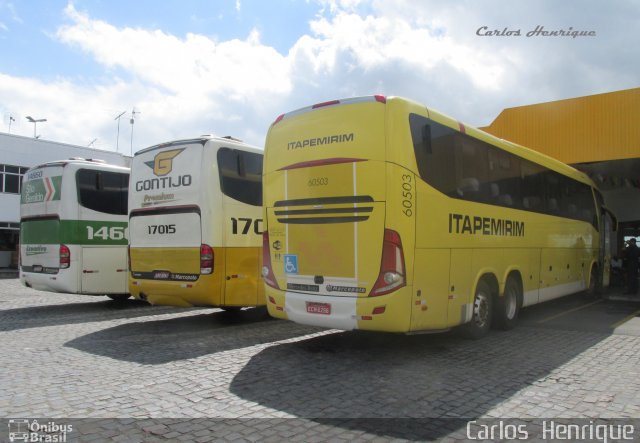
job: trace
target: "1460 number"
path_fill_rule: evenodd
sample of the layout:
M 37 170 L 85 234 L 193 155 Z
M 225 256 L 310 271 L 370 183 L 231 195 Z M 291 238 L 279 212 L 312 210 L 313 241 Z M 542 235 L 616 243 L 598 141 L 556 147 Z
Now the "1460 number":
M 87 230 L 87 236 L 88 240 L 93 240 L 97 238 L 104 240 L 123 240 L 125 237 L 125 227 L 112 227 L 102 226 L 96 229 L 92 226 L 86 226 Z

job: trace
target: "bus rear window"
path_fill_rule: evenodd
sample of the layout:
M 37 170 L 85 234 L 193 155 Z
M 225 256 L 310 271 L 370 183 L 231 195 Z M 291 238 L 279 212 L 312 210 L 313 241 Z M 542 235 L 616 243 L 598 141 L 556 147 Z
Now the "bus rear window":
M 217 159 L 220 177 L 220 186 L 223 194 L 241 202 L 255 206 L 262 206 L 262 170 L 263 156 L 259 154 L 227 148 L 219 148 L 217 155 Z
M 78 201 L 81 206 L 94 211 L 110 214 L 121 215 L 128 215 L 128 189 L 129 175 L 125 173 L 121 173 L 88 169 L 80 169 L 77 174 Z

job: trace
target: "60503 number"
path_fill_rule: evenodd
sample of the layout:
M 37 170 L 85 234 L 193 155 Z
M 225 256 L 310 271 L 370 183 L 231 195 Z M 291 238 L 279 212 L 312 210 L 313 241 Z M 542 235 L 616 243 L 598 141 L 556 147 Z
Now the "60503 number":
M 402 201 L 402 210 L 406 217 L 411 217 L 413 214 L 413 185 L 412 176 L 408 174 L 402 174 L 402 180 L 401 191 L 403 200 Z

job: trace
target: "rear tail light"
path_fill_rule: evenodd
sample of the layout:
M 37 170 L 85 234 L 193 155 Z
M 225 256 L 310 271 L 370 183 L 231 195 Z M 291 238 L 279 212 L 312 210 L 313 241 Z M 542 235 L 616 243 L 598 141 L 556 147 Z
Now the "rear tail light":
M 263 259 L 262 276 L 266 284 L 275 289 L 280 289 L 274 275 L 272 268 L 270 255 L 269 242 L 269 236 L 268 231 L 265 230 L 262 235 L 263 237 Z
M 59 248 L 59 268 L 62 269 L 66 269 L 70 267 L 70 263 L 71 257 L 70 250 L 67 245 L 61 244 Z
M 200 251 L 200 274 L 210 274 L 213 272 L 214 264 L 214 254 L 213 250 L 209 245 L 205 244 L 201 244 Z
M 399 234 L 395 231 L 389 229 L 385 229 L 384 234 L 383 246 L 380 270 L 378 277 L 369 295 L 370 296 L 377 296 L 386 294 L 391 292 L 406 285 L 406 278 L 404 258 L 401 240 Z
M 128 269 L 131 270 L 131 248 L 129 244 L 127 247 L 127 257 Z

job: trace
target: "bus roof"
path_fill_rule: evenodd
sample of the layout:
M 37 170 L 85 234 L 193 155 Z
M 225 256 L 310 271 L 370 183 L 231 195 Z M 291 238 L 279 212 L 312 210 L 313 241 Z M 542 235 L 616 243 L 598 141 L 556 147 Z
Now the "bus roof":
M 140 150 L 135 153 L 134 156 L 158 149 L 166 147 L 187 144 L 204 144 L 209 141 L 215 141 L 226 144 L 230 146 L 234 146 L 246 151 L 253 152 L 262 153 L 263 149 L 246 143 L 239 139 L 229 136 L 225 136 L 221 137 L 213 135 L 202 135 L 202 136 L 190 139 L 179 139 L 154 145 Z
M 101 159 L 88 159 L 75 157 L 64 160 L 57 160 L 48 162 L 31 167 L 29 170 L 37 169 L 47 167 L 52 167 L 59 166 L 63 167 L 74 164 L 83 165 L 98 166 L 116 170 L 129 171 L 130 168 L 122 166 L 106 163 L 106 161 Z
M 423 105 L 413 100 L 397 96 L 371 95 L 329 101 L 315 104 L 282 114 L 272 123 L 272 127 L 283 120 L 309 112 L 331 106 L 371 102 L 377 102 L 382 104 L 403 102 L 407 105 L 424 109 L 429 117 L 437 116 L 441 122 L 458 131 L 491 144 L 523 158 L 546 167 L 566 176 L 595 187 L 594 183 L 587 175 L 568 165 L 547 155 L 507 140 L 501 139 L 481 130 L 455 119 L 432 108 Z

